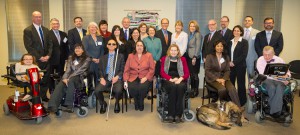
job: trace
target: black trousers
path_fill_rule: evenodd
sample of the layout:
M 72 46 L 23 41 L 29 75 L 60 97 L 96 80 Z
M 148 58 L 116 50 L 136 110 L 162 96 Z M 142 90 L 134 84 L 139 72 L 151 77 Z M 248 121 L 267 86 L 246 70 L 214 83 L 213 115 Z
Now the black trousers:
M 246 90 L 245 80 L 246 72 L 246 66 L 235 66 L 229 69 L 231 70 L 230 74 L 230 79 L 233 85 L 234 84 L 235 84 L 236 79 L 237 81 L 237 86 L 239 87 L 237 87 L 239 99 L 240 101 L 240 105 L 243 106 L 244 106 L 247 101 Z
M 104 103 L 104 99 L 103 92 L 109 91 L 109 93 L 112 85 L 111 81 L 106 80 L 106 84 L 105 86 L 100 83 L 96 86 L 95 90 L 95 94 L 101 105 L 102 104 Z M 121 80 L 118 80 L 113 86 L 112 91 L 114 94 L 115 99 L 116 97 L 116 103 L 119 103 L 119 101 L 122 97 L 123 83 Z
M 195 65 L 192 65 L 192 59 L 188 56 L 186 55 L 187 62 L 190 74 L 191 84 L 191 88 L 198 89 L 199 87 L 199 79 L 198 75 L 200 71 L 200 63 L 201 59 L 199 58 L 196 59 L 196 61 Z
M 69 79 L 68 85 L 69 86 L 65 85 L 61 80 L 55 88 L 53 93 L 50 98 L 48 105 L 48 107 L 52 107 L 57 108 L 60 104 L 64 95 L 66 95 L 65 103 L 64 104 L 68 106 L 69 106 L 73 105 L 74 99 L 74 92 L 76 88 L 80 88 L 82 84 L 79 76 L 74 76 Z
M 152 83 L 148 81 L 148 80 L 143 83 L 140 83 L 140 79 L 138 78 L 132 82 L 128 82 L 128 87 L 130 96 L 134 98 L 135 102 L 135 104 L 138 104 L 140 106 L 144 106 L 144 98 L 145 98 L 147 93 L 149 89 L 150 83 Z
M 183 113 L 183 100 L 185 91 L 187 87 L 186 81 L 185 83 L 183 80 L 180 84 L 176 84 L 172 82 L 168 81 L 162 81 L 162 85 L 163 87 L 166 91 L 167 92 L 169 101 L 168 102 L 168 116 L 173 116 L 173 117 L 177 116 L 181 117 Z
M 92 91 L 94 91 L 93 83 L 94 81 L 95 87 L 99 84 L 99 65 L 93 62 L 90 63 L 89 72 L 87 77 L 88 85 L 88 91 L 89 95 Z
M 50 75 L 53 74 L 58 73 L 59 76 L 62 77 L 64 73 L 64 63 L 62 63 L 58 65 L 50 65 L 49 73 Z M 52 76 L 51 78 L 50 76 L 49 81 L 49 90 L 52 91 L 54 90 L 56 83 L 55 85 L 55 81 Z
M 50 76 L 49 68 L 50 68 L 49 62 L 41 62 L 39 61 L 37 62 L 40 69 L 42 70 L 46 70 L 46 72 L 44 72 L 44 75 L 40 82 L 40 92 L 39 94 L 42 99 L 48 98 L 47 97 L 47 91 L 49 87 L 49 83 L 48 85 Z

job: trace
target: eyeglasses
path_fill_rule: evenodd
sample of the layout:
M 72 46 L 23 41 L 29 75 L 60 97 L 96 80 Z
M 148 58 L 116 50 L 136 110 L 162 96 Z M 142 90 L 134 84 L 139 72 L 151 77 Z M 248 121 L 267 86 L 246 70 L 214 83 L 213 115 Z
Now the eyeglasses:
M 109 43 L 106 45 L 115 46 L 117 45 L 114 43 Z

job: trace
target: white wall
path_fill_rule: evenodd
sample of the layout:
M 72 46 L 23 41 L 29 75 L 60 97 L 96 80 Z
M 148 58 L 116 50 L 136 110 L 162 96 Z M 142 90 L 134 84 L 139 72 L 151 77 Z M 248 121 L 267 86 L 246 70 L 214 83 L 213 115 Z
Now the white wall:
M 107 1 L 108 7 L 107 5 L 108 11 L 108 18 L 109 30 L 111 30 L 114 24 L 115 25 L 119 25 L 122 27 L 121 23 L 122 19 L 126 16 L 128 11 L 126 12 L 123 10 L 161 10 L 159 15 L 160 18 L 168 18 L 170 21 L 169 30 L 174 33 L 174 28 L 176 16 L 175 17 L 176 9 L 176 0 L 146 0 L 124 0 L 120 1 L 114 0 L 109 0 Z

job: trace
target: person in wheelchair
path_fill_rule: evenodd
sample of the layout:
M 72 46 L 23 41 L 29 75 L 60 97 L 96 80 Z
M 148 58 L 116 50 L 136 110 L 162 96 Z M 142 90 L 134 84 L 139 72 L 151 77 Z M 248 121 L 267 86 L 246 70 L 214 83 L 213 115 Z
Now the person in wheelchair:
M 233 103 L 234 103 L 240 107 L 241 107 L 238 95 L 234 86 L 231 82 L 229 77 L 230 75 L 230 61 L 229 57 L 226 53 L 226 43 L 223 41 L 219 40 L 214 43 L 214 53 L 207 55 L 205 65 L 205 77 L 207 84 L 211 86 L 216 89 L 219 96 L 219 101 L 223 101 L 228 99 L 228 94 Z
M 58 106 L 59 106 L 64 95 L 66 94 L 65 104 L 67 107 L 67 112 L 73 112 L 74 92 L 75 88 L 81 88 L 83 79 L 86 75 L 87 71 L 88 71 L 91 59 L 86 54 L 84 50 L 84 46 L 81 44 L 75 44 L 74 48 L 74 54 L 68 58 L 66 70 L 61 80 L 56 86 L 54 91 L 49 101 L 48 106 L 49 111 L 53 112 L 57 112 L 58 110 Z
M 167 56 L 162 57 L 161 60 L 161 68 L 160 72 L 162 79 L 163 77 L 162 86 L 166 91 L 168 95 L 169 100 L 168 105 L 168 114 L 166 118 L 166 122 L 170 122 L 171 123 L 175 121 L 176 123 L 183 122 L 182 118 L 183 110 L 183 100 L 185 91 L 187 87 L 187 80 L 190 74 L 189 71 L 186 59 L 183 57 L 181 57 L 181 54 L 179 48 L 176 44 L 171 44 L 167 51 Z
M 37 64 L 34 56 L 30 54 L 25 54 L 21 57 L 20 62 L 16 63 L 15 68 L 15 72 L 17 73 L 26 72 L 27 69 L 34 68 L 38 68 L 39 71 L 40 69 Z M 30 91 L 24 96 L 22 100 L 25 101 L 26 101 L 32 98 L 32 94 L 31 87 L 29 83 L 29 77 L 26 75 L 16 75 L 17 80 L 22 81 L 25 87 L 28 87 Z M 40 73 L 41 76 L 43 76 L 43 73 Z
M 270 106 L 270 115 L 275 118 L 279 120 L 284 120 L 287 115 L 288 117 L 289 113 L 284 110 L 286 109 L 282 109 L 283 107 L 283 101 L 284 91 L 289 82 L 285 79 L 290 77 L 291 75 L 289 71 L 288 71 L 286 75 L 282 76 L 274 77 L 267 76 L 267 79 L 261 83 L 266 87 L 268 97 L 269 95 L 268 102 Z M 270 63 L 285 63 L 283 59 L 275 55 L 274 48 L 271 46 L 265 46 L 263 49 L 263 56 L 259 57 L 257 61 L 256 66 L 257 69 L 259 74 L 263 74 L 267 64 Z
M 107 44 L 107 46 L 109 53 L 101 57 L 100 56 L 99 71 L 100 83 L 96 86 L 95 90 L 95 94 L 97 98 L 99 101 L 101 107 L 100 110 L 100 114 L 102 114 L 106 112 L 107 103 L 104 100 L 103 92 L 106 91 L 111 88 L 113 83 L 113 87 L 112 89 L 115 94 L 114 96 L 116 100 L 115 105 L 114 111 L 115 113 L 119 113 L 120 112 L 120 108 L 119 101 L 122 97 L 123 83 L 121 79 L 123 75 L 124 65 L 125 65 L 124 60 L 123 54 L 119 53 L 118 55 L 115 51 L 118 46 L 118 44 L 116 40 L 112 39 L 110 39 Z
M 129 88 L 129 93 L 134 99 L 135 106 L 135 110 L 138 110 L 143 111 L 144 109 L 144 99 L 149 89 L 150 84 L 153 79 L 155 68 L 155 64 L 152 56 L 151 53 L 147 52 L 143 41 L 138 41 L 136 42 L 136 46 L 134 51 L 130 54 L 129 55 L 125 65 L 124 74 L 123 73 L 124 87 L 125 89 Z

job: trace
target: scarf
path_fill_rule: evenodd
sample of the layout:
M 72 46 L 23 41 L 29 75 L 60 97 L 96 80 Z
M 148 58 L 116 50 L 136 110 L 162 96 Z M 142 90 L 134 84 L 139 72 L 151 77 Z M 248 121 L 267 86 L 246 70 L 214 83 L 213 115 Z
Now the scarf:
M 177 67 L 178 73 L 180 77 L 184 76 L 183 65 L 181 59 L 177 57 Z M 164 71 L 168 74 L 170 63 L 170 58 L 171 60 L 170 56 L 167 56 L 165 60 L 164 69 Z

